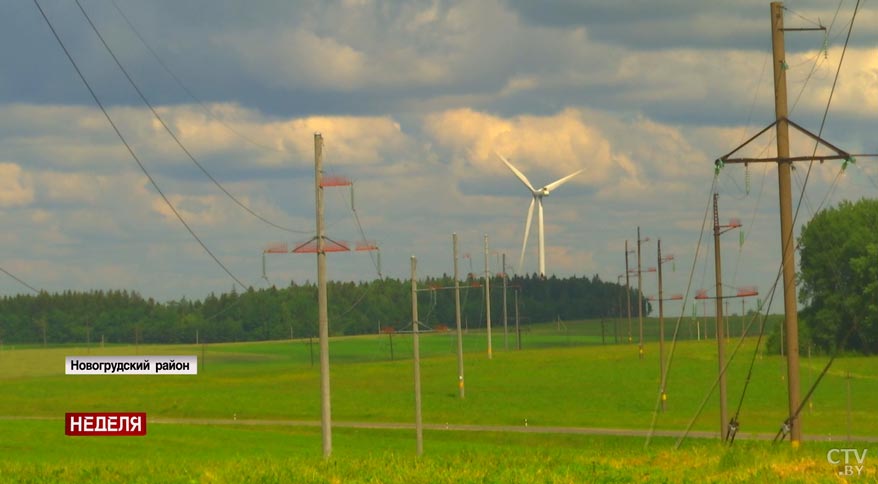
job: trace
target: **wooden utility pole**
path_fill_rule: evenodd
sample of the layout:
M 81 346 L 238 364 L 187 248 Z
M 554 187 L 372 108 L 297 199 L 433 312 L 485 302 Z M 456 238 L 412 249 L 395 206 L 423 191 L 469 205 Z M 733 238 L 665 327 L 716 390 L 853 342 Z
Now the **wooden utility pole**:
M 492 339 L 491 316 L 490 293 L 489 253 L 488 244 L 488 235 L 484 234 L 484 241 L 485 267 L 485 289 L 484 293 L 485 297 L 486 313 L 487 341 L 488 339 L 488 358 L 492 359 L 493 356 L 492 351 Z
M 318 296 L 318 317 L 321 383 L 321 422 L 323 454 L 324 458 L 330 457 L 332 450 L 331 419 L 330 376 L 329 358 L 327 294 L 326 275 L 326 259 L 324 225 L 324 195 L 322 161 L 323 138 L 319 132 L 314 134 L 315 162 L 316 220 L 317 268 Z
M 793 447 L 799 447 L 802 431 L 798 416 L 800 397 L 798 329 L 795 272 L 795 246 L 793 240 L 793 218 L 790 174 L 793 161 L 811 161 L 844 160 L 843 168 L 854 160 L 854 155 L 840 149 L 788 119 L 784 34 L 785 30 L 804 31 L 821 30 L 826 31 L 825 27 L 784 29 L 783 2 L 771 2 L 771 24 L 775 97 L 775 121 L 729 153 L 717 159 L 715 163 L 718 170 L 728 163 L 753 163 L 770 162 L 777 163 L 778 170 L 783 288 L 785 315 L 781 339 L 782 355 L 785 347 L 787 362 L 788 400 L 789 418 L 785 421 L 779 434 L 789 434 Z M 731 158 L 734 154 L 774 126 L 776 132 L 777 157 L 745 157 Z M 789 143 L 789 130 L 791 126 L 834 154 L 817 155 L 816 151 L 809 156 L 790 156 Z M 860 156 L 876 156 L 869 154 L 861 154 Z
M 417 286 L 416 271 L 417 261 L 415 256 L 411 256 L 411 286 L 412 308 L 413 347 L 414 373 L 415 413 L 416 447 L 418 456 L 423 455 L 423 429 L 421 405 L 421 388 L 420 365 L 419 340 L 419 324 L 417 296 Z
M 725 333 L 723 321 L 722 301 L 723 303 L 720 240 L 721 229 L 720 229 L 718 211 L 718 194 L 714 193 L 713 199 L 714 225 L 715 269 L 715 279 L 716 287 L 715 291 L 716 311 L 716 336 L 718 351 L 719 387 L 720 413 L 720 438 L 724 441 L 726 437 L 727 413 L 726 380 L 725 369 Z
M 464 400 L 465 397 L 464 371 L 463 350 L 461 316 L 460 294 L 458 264 L 458 242 L 457 233 L 452 233 L 453 244 L 454 270 L 455 312 L 457 336 L 457 359 L 458 375 L 459 397 Z
M 801 430 L 797 414 L 800 399 L 798 330 L 793 233 L 793 225 L 791 183 L 791 163 L 789 149 L 789 137 L 786 71 L 783 8 L 783 2 L 771 2 L 771 13 L 774 85 L 775 89 L 776 137 L 780 212 L 784 298 L 787 357 L 789 422 L 791 442 L 794 447 L 798 446 L 801 439 Z

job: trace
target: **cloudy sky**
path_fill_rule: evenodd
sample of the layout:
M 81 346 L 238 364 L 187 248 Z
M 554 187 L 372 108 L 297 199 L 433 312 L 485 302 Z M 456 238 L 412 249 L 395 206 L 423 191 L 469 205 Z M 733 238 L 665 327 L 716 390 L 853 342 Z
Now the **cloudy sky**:
M 353 203 L 367 237 L 380 243 L 383 274 L 407 278 L 410 254 L 418 256 L 420 274 L 452 272 L 451 232 L 460 235 L 463 270 L 484 268 L 483 233 L 490 236 L 492 272 L 499 253 L 506 253 L 511 272 L 516 272 L 530 195 L 493 153 L 502 152 L 539 187 L 581 168 L 585 171 L 545 199 L 547 271 L 562 276 L 595 274 L 611 282 L 624 272 L 623 248 L 641 226 L 644 266 L 656 266 L 656 239 L 676 258 L 675 267 L 665 266 L 667 292 L 684 292 L 691 270 L 693 290 L 712 284 L 712 239 L 706 232 L 699 259 L 694 258 L 714 174 L 713 162 L 774 120 L 768 2 L 508 0 L 383 2 L 367 0 L 138 2 L 82 0 L 83 7 L 130 76 L 186 149 L 226 190 L 254 212 L 286 230 L 269 225 L 241 208 L 206 177 L 162 127 L 114 62 L 75 3 L 41 0 L 40 4 L 119 129 L 172 204 L 215 255 L 245 284 L 262 287 L 262 251 L 269 243 L 307 241 L 314 233 L 313 132 L 324 133 L 326 172 L 354 179 Z M 232 289 L 234 283 L 178 221 L 110 127 L 32 1 L 0 3 L 0 224 L 0 265 L 35 287 L 51 291 L 126 288 L 157 299 L 199 298 Z M 724 271 L 727 286 L 757 285 L 764 293 L 774 280 L 780 253 L 776 170 L 773 165 L 727 166 L 717 180 L 722 221 L 738 216 L 744 224 L 745 243 L 734 233 L 724 236 Z M 854 8 L 854 2 L 787 1 L 787 27 L 827 26 L 829 31 L 787 33 L 791 118 L 812 131 L 818 131 Z M 865 1 L 857 15 L 823 136 L 851 153 L 878 153 L 878 4 Z M 861 159 L 841 176 L 838 161 L 813 168 L 799 220 L 807 221 L 819 207 L 878 195 L 878 160 Z M 351 210 L 351 189 L 326 189 L 328 236 L 338 240 L 362 239 Z M 316 279 L 314 255 L 268 255 L 267 282 L 279 286 Z M 373 253 L 331 254 L 329 277 L 357 281 L 378 277 Z M 531 231 L 523 272 L 537 271 L 536 230 Z M 770 132 L 753 143 L 747 154 L 775 155 Z M 0 294 L 25 293 L 28 289 L 0 273 Z M 793 154 L 810 154 L 814 145 L 793 134 Z M 808 167 L 801 163 L 792 178 L 797 199 Z M 656 293 L 654 274 L 645 275 L 644 293 Z

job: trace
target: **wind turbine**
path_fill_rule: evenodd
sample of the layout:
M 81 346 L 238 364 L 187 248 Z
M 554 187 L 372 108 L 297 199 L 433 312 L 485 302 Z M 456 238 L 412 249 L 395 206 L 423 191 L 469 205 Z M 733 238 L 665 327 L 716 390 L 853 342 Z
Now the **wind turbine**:
M 583 168 L 577 171 L 553 182 L 539 189 L 535 189 L 524 174 L 515 167 L 499 153 L 495 153 L 501 160 L 531 192 L 533 198 L 530 204 L 525 225 L 525 229 L 522 249 L 520 257 L 518 271 L 521 272 L 533 214 L 534 204 L 538 202 L 539 275 L 545 278 L 545 257 L 544 234 L 543 207 L 543 198 L 549 195 L 551 191 L 557 188 L 569 180 L 583 171 Z

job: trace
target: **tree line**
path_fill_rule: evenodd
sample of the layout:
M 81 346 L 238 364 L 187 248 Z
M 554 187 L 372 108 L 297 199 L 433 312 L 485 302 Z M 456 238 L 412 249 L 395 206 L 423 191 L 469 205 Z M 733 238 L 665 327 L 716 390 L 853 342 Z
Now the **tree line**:
M 849 351 L 871 354 L 878 352 L 878 200 L 862 199 L 856 202 L 843 201 L 836 206 L 821 211 L 804 226 L 798 241 L 800 251 L 799 298 L 806 307 L 799 312 L 803 329 L 800 333 L 800 343 L 811 344 L 824 352 Z
M 317 284 L 292 282 L 287 288 L 249 289 L 243 292 L 232 291 L 218 296 L 212 293 L 202 300 L 179 299 L 161 303 L 129 290 L 66 291 L 59 293 L 0 297 L 0 343 L 9 344 L 113 343 L 180 343 L 245 341 L 317 336 Z M 514 322 L 516 292 L 521 323 L 598 318 L 618 315 L 620 301 L 625 304 L 624 286 L 602 281 L 599 277 L 542 278 L 531 274 L 507 279 L 507 312 L 510 323 Z M 375 333 L 383 330 L 406 331 L 411 329 L 411 284 L 409 280 L 386 278 L 367 282 L 328 282 L 330 332 L 333 336 Z M 428 328 L 455 327 L 453 278 L 445 276 L 418 281 L 419 321 Z M 469 279 L 460 283 L 462 321 L 469 328 L 480 328 L 486 325 L 483 280 Z M 491 281 L 492 320 L 496 325 L 502 318 L 503 280 L 495 276 Z M 636 309 L 637 292 L 631 289 L 632 306 Z M 649 303 L 641 296 L 645 314 L 651 309 Z

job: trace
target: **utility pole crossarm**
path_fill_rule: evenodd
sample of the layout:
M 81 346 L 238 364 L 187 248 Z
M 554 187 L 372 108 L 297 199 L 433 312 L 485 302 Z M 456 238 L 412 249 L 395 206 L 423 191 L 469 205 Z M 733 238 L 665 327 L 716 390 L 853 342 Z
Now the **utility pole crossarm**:
M 841 149 L 784 116 L 766 127 L 730 152 L 716 160 L 714 164 L 720 167 L 725 164 L 744 164 L 764 162 L 797 161 L 809 161 L 844 160 L 849 161 L 853 160 L 853 155 L 846 151 Z M 835 153 L 834 155 L 795 156 L 796 157 L 784 156 L 750 158 L 752 157 L 731 158 L 733 155 L 770 129 L 778 125 L 779 121 L 784 121 L 790 126 Z

